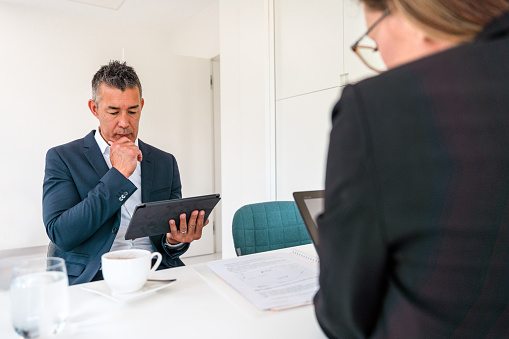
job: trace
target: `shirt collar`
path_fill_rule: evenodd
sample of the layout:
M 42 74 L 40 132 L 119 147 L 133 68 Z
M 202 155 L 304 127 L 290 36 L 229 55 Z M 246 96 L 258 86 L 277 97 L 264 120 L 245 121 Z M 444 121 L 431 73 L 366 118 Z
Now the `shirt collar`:
M 103 138 L 100 133 L 98 128 L 94 136 L 97 143 L 99 147 L 102 154 L 105 155 L 109 155 L 110 151 L 110 147 Z M 135 143 L 136 146 L 138 146 L 138 138 L 136 138 L 134 143 Z

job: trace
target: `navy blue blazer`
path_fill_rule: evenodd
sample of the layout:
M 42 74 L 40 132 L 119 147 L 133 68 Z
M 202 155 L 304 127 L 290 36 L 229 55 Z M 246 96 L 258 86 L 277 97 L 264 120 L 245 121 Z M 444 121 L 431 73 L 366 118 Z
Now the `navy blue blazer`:
M 46 156 L 45 176 L 43 186 L 43 218 L 48 237 L 57 246 L 54 256 L 63 258 L 66 262 L 69 284 L 90 282 L 100 268 L 102 254 L 110 250 L 120 225 L 121 207 L 125 200 L 136 191 L 137 187 L 114 168 L 109 169 L 96 142 L 93 131 L 84 138 L 50 149 Z M 181 185 L 178 167 L 174 156 L 147 144 L 139 140 L 139 147 L 143 155 L 141 164 L 142 186 L 142 202 L 147 202 L 181 198 Z M 154 249 L 163 255 L 162 266 L 167 268 L 185 265 L 178 257 L 188 249 L 189 244 L 173 254 L 164 247 L 164 235 L 149 237 Z
M 319 218 L 320 289 L 315 298 L 315 310 L 320 325 L 330 338 L 509 338 L 509 13 L 489 25 L 474 41 L 402 66 L 344 89 L 341 99 L 334 109 L 325 187 L 325 211 Z

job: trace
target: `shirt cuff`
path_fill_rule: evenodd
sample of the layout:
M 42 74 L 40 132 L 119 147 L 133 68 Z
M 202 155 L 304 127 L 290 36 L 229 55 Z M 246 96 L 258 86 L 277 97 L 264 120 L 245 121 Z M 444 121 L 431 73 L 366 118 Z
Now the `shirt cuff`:
M 170 250 L 178 250 L 182 249 L 185 245 L 185 243 L 181 243 L 173 245 L 168 242 L 166 236 L 165 238 L 164 245 Z

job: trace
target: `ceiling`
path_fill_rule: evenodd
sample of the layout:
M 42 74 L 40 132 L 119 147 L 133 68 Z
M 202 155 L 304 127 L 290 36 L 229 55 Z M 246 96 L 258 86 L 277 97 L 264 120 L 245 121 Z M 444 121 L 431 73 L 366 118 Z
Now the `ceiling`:
M 217 4 L 218 0 L 109 0 L 0 0 L 0 4 L 9 4 L 19 6 L 30 7 L 39 10 L 54 12 L 61 14 L 85 16 L 93 18 L 97 20 L 107 21 L 113 24 L 117 22 L 131 22 L 135 25 L 159 31 L 165 34 L 170 34 L 177 28 L 185 22 L 210 6 Z M 108 7 L 116 7 L 121 6 L 117 9 L 106 8 Z M 88 4 L 93 3 L 98 5 Z

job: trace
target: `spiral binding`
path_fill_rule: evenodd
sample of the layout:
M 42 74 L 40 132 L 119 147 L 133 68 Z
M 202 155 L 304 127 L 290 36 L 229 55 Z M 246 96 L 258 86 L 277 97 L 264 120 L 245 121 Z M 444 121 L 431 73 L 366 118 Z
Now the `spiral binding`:
M 317 258 L 313 256 L 307 254 L 296 250 L 293 250 L 289 253 L 293 254 L 302 259 L 312 263 L 319 264 L 319 258 Z

